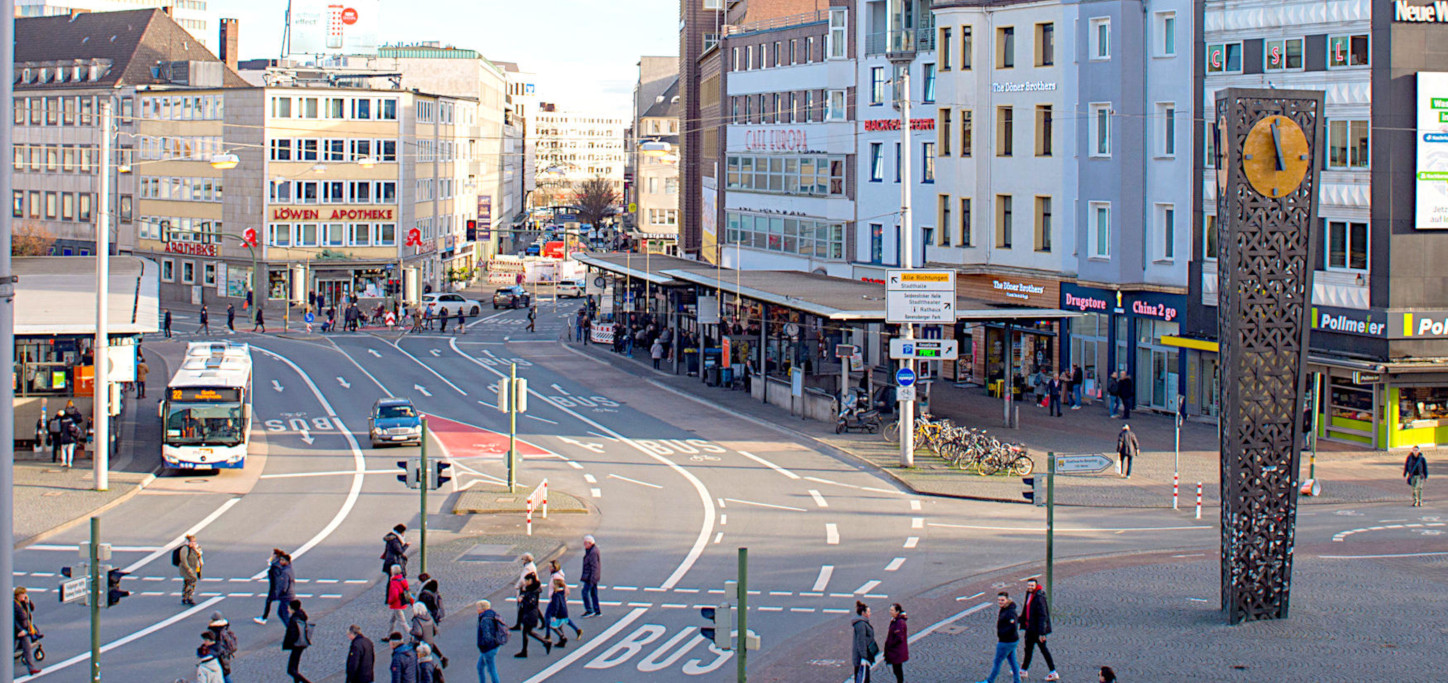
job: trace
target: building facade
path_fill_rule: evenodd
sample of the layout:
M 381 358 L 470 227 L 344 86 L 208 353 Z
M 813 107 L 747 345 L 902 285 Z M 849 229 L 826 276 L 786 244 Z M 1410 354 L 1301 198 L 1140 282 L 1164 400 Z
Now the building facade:
M 536 119 L 536 162 L 540 185 L 545 177 L 556 183 L 560 180 L 570 186 L 600 176 L 613 184 L 617 196 L 622 197 L 624 172 L 624 131 L 629 125 L 625 118 L 597 113 L 562 111 L 550 103 L 540 103 Z
M 680 105 L 676 77 L 666 89 L 655 97 L 653 105 L 646 109 L 631 128 L 633 140 L 630 149 L 632 180 L 627 185 L 631 197 L 626 200 L 633 205 L 636 236 L 642 241 L 640 247 L 651 253 L 677 254 L 679 230 L 679 177 Z
M 216 13 L 210 10 L 208 0 L 15 0 L 15 17 L 20 18 L 66 16 L 79 12 L 120 12 L 141 9 L 155 9 L 167 12 L 177 24 L 209 50 L 219 51 Z

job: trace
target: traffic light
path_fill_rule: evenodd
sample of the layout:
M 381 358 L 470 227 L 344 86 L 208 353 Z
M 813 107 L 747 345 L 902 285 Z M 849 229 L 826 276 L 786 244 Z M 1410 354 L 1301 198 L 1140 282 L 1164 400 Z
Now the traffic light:
M 440 489 L 442 485 L 451 480 L 451 476 L 444 473 L 452 467 L 451 463 L 439 460 L 434 462 L 435 468 L 431 471 L 432 479 L 429 483 L 429 488 L 433 490 Z
M 1046 502 L 1046 497 L 1043 490 L 1045 482 L 1044 475 L 1029 477 L 1022 477 L 1023 484 L 1031 489 L 1022 493 L 1024 499 L 1033 503 L 1037 506 L 1045 506 Z
M 730 603 L 723 603 L 716 607 L 701 607 L 700 612 L 703 617 L 710 625 L 700 629 L 701 636 L 712 641 L 715 647 L 721 650 L 732 650 L 732 612 Z
M 477 227 L 478 221 L 476 220 L 470 219 L 466 221 L 466 239 L 470 242 L 474 242 L 478 240 Z
M 108 585 L 107 608 L 112 607 L 119 603 L 122 599 L 131 595 L 130 591 L 124 590 L 121 586 L 121 582 L 123 578 L 129 575 L 129 573 L 118 569 L 109 569 L 107 576 Z
M 406 459 L 396 461 L 398 467 L 402 469 L 404 473 L 396 475 L 398 480 L 404 483 L 409 488 L 419 488 L 418 476 L 417 476 L 420 463 L 419 459 Z
M 255 228 L 251 227 L 246 227 L 242 233 L 242 239 L 245 246 L 252 247 L 257 247 L 257 232 Z

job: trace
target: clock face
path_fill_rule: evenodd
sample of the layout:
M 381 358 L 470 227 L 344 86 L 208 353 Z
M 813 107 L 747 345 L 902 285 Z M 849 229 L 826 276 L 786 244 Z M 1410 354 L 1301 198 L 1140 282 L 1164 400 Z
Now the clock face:
M 1227 155 L 1225 147 L 1226 142 L 1226 116 L 1219 116 L 1214 134 L 1213 146 L 1215 153 L 1214 163 L 1216 167 L 1218 190 L 1220 194 L 1225 192 L 1228 172 L 1227 165 Z
M 1279 198 L 1295 192 L 1303 181 L 1312 163 L 1310 147 L 1301 128 L 1289 118 L 1277 114 L 1261 118 L 1250 130 L 1243 144 L 1242 161 L 1245 174 L 1253 189 L 1266 196 Z

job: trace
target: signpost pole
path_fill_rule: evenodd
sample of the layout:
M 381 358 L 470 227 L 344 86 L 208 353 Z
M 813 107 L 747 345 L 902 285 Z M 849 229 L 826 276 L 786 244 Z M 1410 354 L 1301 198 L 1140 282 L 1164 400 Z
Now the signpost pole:
M 509 444 L 507 468 L 507 482 L 509 493 L 516 492 L 516 435 L 517 413 L 517 399 L 516 390 L 517 384 L 516 363 L 511 364 L 510 377 L 507 381 L 508 385 L 506 389 L 508 400 L 509 424 Z
M 104 593 L 101 585 L 99 552 L 100 524 L 99 517 L 91 516 L 90 524 L 89 565 L 87 569 L 89 580 L 88 604 L 90 613 L 90 639 L 91 683 L 101 683 L 100 663 L 101 647 L 100 624 L 100 609 Z
M 98 207 L 96 229 L 96 258 L 97 286 L 96 329 L 93 353 L 93 466 L 94 491 L 108 491 L 110 443 L 108 304 L 109 294 L 109 219 L 111 151 L 110 141 L 113 123 L 111 116 L 111 99 L 102 96 L 100 104 L 101 137 L 100 144 L 101 170 L 98 177 Z
M 420 454 L 418 478 L 420 483 L 419 489 L 420 495 L 420 540 L 419 544 L 420 572 L 426 573 L 427 569 L 427 523 L 428 517 L 427 494 L 432 478 L 429 473 L 427 455 L 427 443 L 428 435 L 427 418 L 424 414 L 420 419 L 421 425 Z
M 910 122 L 910 68 L 898 69 L 901 79 L 898 90 L 901 115 L 901 154 L 900 169 L 901 177 L 900 242 L 897 246 L 901 267 L 907 271 L 913 269 L 913 229 L 911 212 L 912 184 L 911 137 Z M 913 468 L 915 409 L 914 400 L 900 400 L 899 405 L 900 423 L 900 467 Z M 902 333 L 905 340 L 914 340 L 913 323 L 903 323 Z M 914 359 L 902 360 L 904 368 L 914 371 L 915 367 Z
M 1315 463 L 1318 447 L 1318 436 L 1321 388 L 1322 373 L 1314 373 L 1314 383 L 1312 407 L 1312 415 L 1310 441 L 1311 445 L 1311 450 L 1309 472 L 1309 479 L 1315 481 Z
M 1047 595 L 1047 604 L 1053 604 L 1053 590 L 1054 586 L 1053 577 L 1054 551 L 1054 479 L 1056 467 L 1055 453 L 1048 453 L 1047 458 L 1046 493 L 1046 558 L 1045 579 Z
M 748 562 L 748 549 L 741 546 L 738 550 L 738 574 L 736 602 L 737 606 L 737 635 L 735 641 L 735 649 L 737 654 L 736 673 L 738 683 L 746 683 L 746 667 L 748 647 L 748 617 L 747 612 L 748 592 L 747 588 L 748 582 L 747 570 Z

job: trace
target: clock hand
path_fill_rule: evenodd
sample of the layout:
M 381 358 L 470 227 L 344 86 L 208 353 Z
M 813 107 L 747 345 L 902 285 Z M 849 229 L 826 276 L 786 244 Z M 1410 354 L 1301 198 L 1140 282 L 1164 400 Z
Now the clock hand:
M 1276 154 L 1275 161 L 1275 170 L 1280 172 L 1285 170 L 1284 157 L 1280 138 L 1279 125 L 1279 121 L 1275 118 L 1270 126 Z

